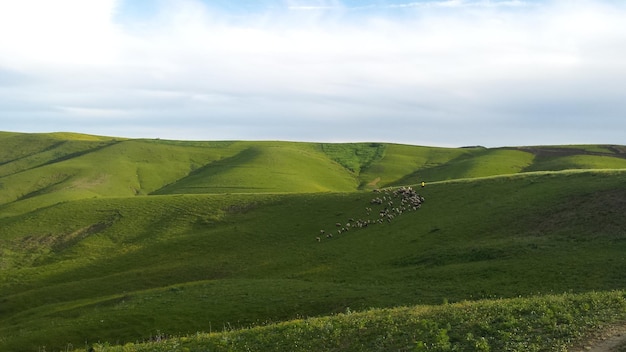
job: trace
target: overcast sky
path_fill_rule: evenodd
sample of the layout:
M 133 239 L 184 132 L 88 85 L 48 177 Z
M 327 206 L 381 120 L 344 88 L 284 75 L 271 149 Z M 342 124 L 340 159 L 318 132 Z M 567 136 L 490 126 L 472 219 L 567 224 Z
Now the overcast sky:
M 68 131 L 111 136 L 195 140 L 275 140 L 343 142 L 371 141 L 454 147 L 470 145 L 499 146 L 552 144 L 626 144 L 626 1 L 617 0 L 251 0 L 0 0 L 0 130 L 22 132 Z

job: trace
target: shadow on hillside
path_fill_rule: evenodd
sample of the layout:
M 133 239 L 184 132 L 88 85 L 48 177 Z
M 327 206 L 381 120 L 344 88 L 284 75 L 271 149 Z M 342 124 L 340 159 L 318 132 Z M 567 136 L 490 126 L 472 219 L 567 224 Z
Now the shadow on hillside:
M 223 158 L 219 160 L 210 162 L 192 171 L 186 176 L 176 181 L 150 193 L 150 195 L 178 194 L 187 193 L 186 190 L 193 189 L 194 191 L 189 193 L 203 193 L 197 191 L 200 189 L 217 188 L 213 186 L 209 187 L 202 186 L 201 180 L 210 178 L 235 167 L 250 162 L 260 155 L 260 151 L 254 147 L 250 147 L 230 157 Z M 230 188 L 228 187 L 219 187 L 222 188 Z

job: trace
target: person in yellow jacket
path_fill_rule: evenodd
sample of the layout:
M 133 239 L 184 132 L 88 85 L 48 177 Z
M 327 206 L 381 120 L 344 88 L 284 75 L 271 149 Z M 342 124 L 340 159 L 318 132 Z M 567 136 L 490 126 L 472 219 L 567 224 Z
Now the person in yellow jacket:
M 424 188 L 425 187 L 425 183 L 423 180 L 421 183 L 421 187 Z

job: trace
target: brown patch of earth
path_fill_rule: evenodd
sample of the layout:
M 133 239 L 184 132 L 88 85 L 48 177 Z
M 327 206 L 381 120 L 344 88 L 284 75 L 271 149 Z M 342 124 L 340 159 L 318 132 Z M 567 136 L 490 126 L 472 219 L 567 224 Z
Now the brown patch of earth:
M 109 181 L 111 175 L 107 174 L 101 174 L 96 177 L 97 178 L 87 179 L 85 178 L 79 179 L 74 182 L 73 183 L 70 188 L 79 189 L 90 189 L 96 186 L 101 185 Z
M 626 322 L 624 322 L 619 325 L 616 325 L 601 331 L 595 334 L 588 340 L 574 347 L 569 351 L 574 352 L 626 352 Z
M 380 181 L 381 179 L 382 178 L 378 177 L 376 178 L 372 181 L 367 184 L 368 186 L 375 187 Z

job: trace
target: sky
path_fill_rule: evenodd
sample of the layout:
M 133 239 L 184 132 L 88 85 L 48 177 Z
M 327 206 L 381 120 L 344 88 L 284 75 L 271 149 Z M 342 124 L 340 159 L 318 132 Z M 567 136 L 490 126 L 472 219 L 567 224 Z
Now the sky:
M 626 144 L 626 0 L 157 0 L 0 0 L 0 131 L 29 132 L 66 131 L 119 137 L 188 140 L 274 140 L 328 142 L 386 142 L 449 147 L 480 145 L 489 147 L 558 144 Z

